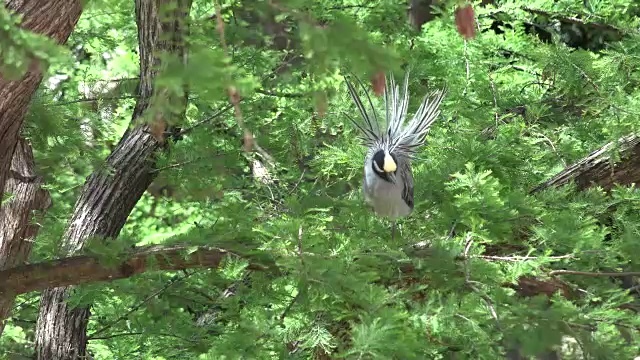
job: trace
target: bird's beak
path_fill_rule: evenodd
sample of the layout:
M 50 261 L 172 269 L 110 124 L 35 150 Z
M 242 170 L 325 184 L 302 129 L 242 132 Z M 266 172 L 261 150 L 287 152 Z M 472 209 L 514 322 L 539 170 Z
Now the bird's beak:
M 396 174 L 392 172 L 388 172 L 387 175 L 390 181 L 395 184 L 396 182 Z

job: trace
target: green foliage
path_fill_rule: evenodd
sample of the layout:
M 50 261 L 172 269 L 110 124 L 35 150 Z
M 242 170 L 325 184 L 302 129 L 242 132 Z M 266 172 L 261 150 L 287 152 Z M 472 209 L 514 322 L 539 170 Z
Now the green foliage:
M 21 78 L 31 66 L 37 62 L 40 68 L 44 69 L 51 63 L 65 61 L 69 61 L 66 49 L 57 45 L 53 40 L 45 36 L 20 29 L 17 25 L 21 24 L 21 16 L 10 12 L 4 5 L 0 10 L 0 70 L 5 80 L 17 80 Z
M 579 192 L 571 185 L 530 195 L 531 188 L 608 142 L 640 130 L 640 43 L 638 5 L 633 1 L 500 1 L 484 6 L 474 3 L 479 29 L 476 39 L 464 41 L 454 26 L 455 2 L 445 1 L 437 15 L 417 32 L 407 22 L 405 1 L 309 1 L 289 0 L 276 2 L 227 1 L 222 3 L 230 58 L 224 58 L 215 24 L 213 2 L 195 1 L 190 15 L 189 64 L 186 68 L 167 56 L 155 84 L 177 95 L 186 82 L 190 93 L 185 115 L 175 121 L 187 132 L 157 159 L 158 177 L 138 202 L 117 240 L 92 239 L 83 251 L 114 265 L 131 246 L 184 244 L 222 248 L 230 252 L 219 269 L 190 269 L 179 272 L 152 271 L 123 280 L 79 286 L 69 300 L 70 306 L 90 305 L 89 350 L 95 359 L 497 359 L 516 347 L 526 357 L 577 342 L 573 358 L 628 359 L 638 355 L 637 291 L 625 290 L 622 278 L 549 275 L 552 270 L 566 269 L 585 272 L 639 271 L 640 194 L 635 187 L 618 187 L 608 193 L 596 188 Z M 87 175 L 103 167 L 105 159 L 131 123 L 137 94 L 138 52 L 133 1 L 90 2 L 66 46 L 74 60 L 53 62 L 29 110 L 24 133 L 33 143 L 39 173 L 44 176 L 54 204 L 42 224 L 30 262 L 58 258 L 64 230 Z M 356 114 L 341 77 L 356 73 L 366 83 L 379 70 L 398 74 L 410 67 L 411 113 L 426 92 L 447 85 L 448 93 L 425 146 L 413 164 L 416 206 L 413 215 L 400 221 L 401 235 L 391 242 L 389 221 L 376 218 L 364 205 L 360 189 L 364 154 L 344 113 Z M 15 21 L 0 9 L 2 73 L 24 71 L 24 58 L 33 52 L 48 60 L 54 48 L 9 25 Z M 20 296 L 0 344 L 9 353 L 29 354 L 37 312 L 37 293 Z M 597 24 L 588 31 L 615 31 L 598 51 L 568 47 L 565 33 L 550 26 L 566 18 Z M 232 84 L 240 91 L 243 118 L 259 144 L 274 160 L 273 167 L 261 154 L 241 152 L 242 131 L 229 107 L 226 89 Z M 526 296 L 515 290 L 521 277 L 568 284 L 564 294 Z M 264 183 L 252 177 L 252 160 L 260 160 L 274 181 Z M 292 44 L 286 49 L 277 48 L 271 33 L 281 25 Z M 543 23 L 552 40 L 546 42 L 525 29 L 531 23 Z M 280 272 L 254 270 L 249 264 L 275 262 Z M 171 112 L 160 99 L 152 111 Z

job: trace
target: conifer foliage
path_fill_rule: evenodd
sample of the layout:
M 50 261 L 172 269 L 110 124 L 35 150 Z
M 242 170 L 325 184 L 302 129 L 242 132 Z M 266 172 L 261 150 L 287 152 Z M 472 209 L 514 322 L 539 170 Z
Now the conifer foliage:
M 0 10 L 0 324 L 0 358 L 13 359 L 547 359 L 632 359 L 640 355 L 640 191 L 640 5 L 634 0 L 597 1 L 509 0 L 480 1 L 288 0 L 112 0 L 108 1 L 6 0 Z M 381 116 L 385 73 L 401 78 L 410 70 L 410 115 L 427 93 L 446 86 L 447 94 L 424 147 L 413 162 L 415 211 L 399 223 L 399 232 L 392 242 L 387 220 L 375 217 L 361 197 L 363 150 L 347 117 L 358 116 L 344 83 L 344 76 L 361 78 Z

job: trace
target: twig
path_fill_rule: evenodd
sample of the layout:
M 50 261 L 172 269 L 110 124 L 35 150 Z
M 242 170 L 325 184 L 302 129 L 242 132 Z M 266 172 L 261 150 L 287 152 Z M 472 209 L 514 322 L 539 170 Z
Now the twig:
M 567 17 L 562 14 L 544 11 L 539 9 L 535 9 L 527 7 L 522 7 L 522 10 L 534 14 L 557 18 L 562 21 L 563 20 L 572 23 L 603 29 L 609 30 L 617 33 L 618 34 L 622 34 L 623 32 L 622 30 L 608 24 L 599 23 L 595 22 L 586 22 L 582 20 L 575 17 Z
M 535 133 L 547 141 L 551 147 L 554 153 L 558 156 L 564 167 L 566 167 L 568 166 L 566 162 L 558 152 L 554 144 L 551 139 L 550 139 L 545 135 L 542 133 Z
M 214 119 L 222 115 L 232 108 L 233 108 L 233 104 L 229 104 L 224 107 L 205 119 L 198 122 L 188 128 L 186 128 L 180 131 L 177 135 L 184 135 L 191 132 L 192 131 L 196 128 L 204 124 L 208 123 Z
M 499 120 L 498 110 L 497 97 L 497 93 L 496 89 L 495 84 L 491 75 L 491 74 L 490 70 L 488 73 L 488 77 L 490 85 L 492 92 L 494 107 L 494 115 L 496 123 L 496 127 L 498 126 Z
M 496 323 L 496 326 L 500 332 L 502 329 L 501 325 L 497 312 L 493 303 L 489 296 L 480 291 L 480 290 L 471 283 L 467 283 L 467 286 L 480 296 L 483 300 L 487 306 L 492 317 Z
M 299 227 L 298 236 L 298 254 L 300 258 L 302 264 L 304 265 L 303 251 L 302 244 L 302 236 L 303 232 L 301 224 Z
M 588 75 L 585 71 L 573 62 L 568 59 L 569 62 L 580 74 L 595 90 L 599 95 L 599 88 L 595 82 Z
M 328 11 L 337 10 L 345 10 L 354 9 L 358 10 L 363 9 L 375 9 L 377 5 L 369 5 L 365 3 L 364 4 L 354 5 L 345 5 L 329 7 L 328 7 L 324 9 Z
M 257 150 L 273 168 L 274 163 L 273 158 L 263 149 L 258 145 L 254 138 L 252 133 L 249 131 L 244 122 L 242 112 L 239 105 L 241 98 L 239 93 L 235 86 L 229 85 L 228 92 L 231 104 L 233 105 L 235 118 L 239 126 L 243 130 L 244 136 L 244 151 L 248 153 L 253 149 Z M 220 39 L 221 44 L 225 57 L 230 58 L 227 44 L 225 39 L 224 24 L 221 13 L 221 7 L 217 0 L 214 0 L 214 3 L 216 11 L 216 20 L 217 26 L 216 26 Z M 227 76 L 227 80 L 230 80 L 228 73 Z
M 298 242 L 297 246 L 298 254 L 301 263 L 304 269 L 304 261 L 302 243 L 302 238 L 303 230 L 300 224 L 298 232 Z M 298 293 L 293 297 L 291 301 L 287 306 L 279 318 L 281 322 L 282 322 L 293 306 L 298 300 L 301 295 L 300 289 L 298 289 Z
M 492 317 L 496 323 L 498 330 L 502 329 L 497 312 L 493 303 L 489 296 L 484 293 L 473 284 L 477 282 L 471 280 L 470 268 L 468 263 L 470 259 L 468 254 L 473 243 L 473 238 L 469 232 L 466 237 L 466 242 L 464 252 L 463 254 L 464 262 L 465 284 L 473 291 L 479 295 L 483 300 L 487 306 Z
M 275 91 L 271 91 L 260 89 L 255 89 L 255 92 L 261 94 L 269 96 L 287 98 L 301 98 L 305 96 L 305 94 L 301 93 L 287 93 Z
M 175 279 L 169 282 L 159 289 L 148 296 L 142 301 L 133 307 L 114 321 L 106 325 L 100 329 L 96 331 L 88 337 L 89 340 L 96 339 L 96 335 L 100 334 L 109 329 L 119 322 L 128 318 L 129 315 L 136 311 L 155 297 L 168 289 L 177 282 L 185 280 L 189 275 L 188 274 L 178 279 Z
M 464 264 L 463 262 L 465 277 L 465 282 L 467 283 L 471 282 L 470 277 L 469 258 L 468 253 L 470 249 L 473 242 L 473 240 L 470 233 L 468 233 L 465 240 L 465 248 L 463 254 Z
M 301 293 L 299 291 L 293 298 L 282 313 L 279 318 L 281 322 L 284 321 L 284 320 L 286 316 L 290 311 L 293 306 L 297 301 L 299 298 Z
M 457 221 L 454 221 L 451 227 L 449 233 L 448 231 L 447 239 L 452 239 L 454 237 L 455 233 L 455 228 L 457 224 Z
M 468 57 L 467 46 L 467 42 L 465 38 L 464 41 L 464 46 L 463 53 L 465 61 L 466 75 L 466 82 L 465 87 L 462 94 L 463 98 L 466 95 L 468 87 L 470 80 L 470 66 Z
M 475 256 L 475 257 L 491 261 L 510 261 L 514 262 L 540 259 L 543 257 L 533 256 L 499 256 L 479 255 Z M 575 258 L 575 256 L 571 254 L 567 255 L 553 256 L 545 257 L 545 259 L 551 259 L 555 260 L 568 259 Z
M 103 100 L 101 101 L 111 100 L 134 99 L 136 99 L 140 96 L 136 95 L 124 95 L 126 96 L 107 97 L 103 97 L 83 98 L 74 100 L 59 102 L 53 102 L 46 105 L 55 106 L 62 106 L 67 105 L 84 102 L 93 102 Z
M 170 337 L 193 343 L 197 343 L 197 340 L 190 339 L 182 337 L 178 335 L 169 333 L 160 333 L 138 332 L 126 332 L 122 333 L 118 333 L 106 336 L 98 337 L 92 337 L 87 340 L 105 340 L 114 338 L 118 337 L 129 336 L 136 336 L 145 334 L 149 335 L 158 336 Z
M 178 163 L 173 164 L 159 168 L 151 170 L 150 173 L 156 173 L 165 170 L 182 166 L 188 164 L 192 163 L 201 159 L 202 159 L 200 156 L 199 158 L 190 160 L 184 162 Z
M 303 169 L 303 170 L 300 177 L 292 189 L 292 190 L 289 191 L 289 195 L 293 194 L 296 190 L 302 181 L 306 172 L 306 169 Z

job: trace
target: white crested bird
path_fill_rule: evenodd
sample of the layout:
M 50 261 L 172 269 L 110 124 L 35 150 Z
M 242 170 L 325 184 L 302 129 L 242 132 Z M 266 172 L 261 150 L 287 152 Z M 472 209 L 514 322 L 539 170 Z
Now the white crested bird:
M 368 148 L 364 163 L 363 194 L 366 203 L 370 205 L 378 216 L 389 218 L 392 222 L 392 241 L 395 237 L 396 219 L 410 215 L 414 207 L 414 187 L 411 163 L 420 147 L 424 144 L 428 130 L 440 112 L 439 107 L 446 93 L 445 89 L 437 90 L 424 97 L 420 106 L 411 119 L 407 122 L 407 111 L 409 99 L 408 86 L 408 71 L 405 76 L 402 94 L 391 73 L 387 79 L 383 97 L 385 105 L 385 128 L 381 131 L 378 115 L 371 99 L 363 84 L 358 80 L 365 93 L 370 110 L 368 111 L 353 85 L 345 78 L 349 93 L 361 115 L 363 122 L 359 122 L 347 114 L 347 116 L 359 131 L 362 145 Z

